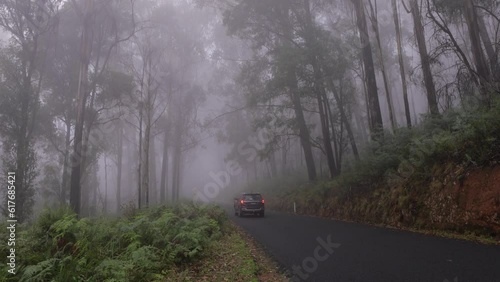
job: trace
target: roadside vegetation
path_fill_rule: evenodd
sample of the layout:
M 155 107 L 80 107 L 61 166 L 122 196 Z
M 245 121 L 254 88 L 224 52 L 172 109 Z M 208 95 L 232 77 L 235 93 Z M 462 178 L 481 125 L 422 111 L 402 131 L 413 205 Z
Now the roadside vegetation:
M 239 231 L 228 221 L 224 211 L 217 206 L 205 206 L 183 203 L 172 207 L 161 206 L 140 211 L 130 208 L 122 218 L 105 217 L 77 219 L 76 215 L 68 209 L 45 210 L 32 225 L 19 228 L 16 244 L 16 256 L 19 263 L 16 270 L 17 275 L 1 278 L 0 281 L 225 281 L 257 281 L 259 266 L 254 260 L 253 255 Z M 6 238 L 6 227 L 2 224 L 1 232 L 2 238 Z M 1 250 L 2 256 L 7 257 L 7 248 L 5 244 Z M 6 272 L 6 264 L 2 264 L 1 271 Z
M 447 231 L 464 234 L 469 238 L 479 237 L 494 238 L 500 235 L 500 218 L 498 213 L 500 209 L 498 180 L 500 176 L 499 164 L 500 160 L 500 104 L 498 99 L 488 111 L 450 111 L 439 117 L 426 117 L 421 124 L 410 129 L 400 129 L 394 134 L 386 134 L 376 142 L 371 143 L 365 150 L 360 161 L 345 162 L 344 171 L 335 179 L 310 182 L 301 174 L 256 182 L 244 188 L 245 191 L 261 191 L 268 200 L 268 206 L 280 210 L 293 211 L 294 202 L 298 213 L 325 216 L 341 219 L 409 228 L 436 230 L 438 234 Z

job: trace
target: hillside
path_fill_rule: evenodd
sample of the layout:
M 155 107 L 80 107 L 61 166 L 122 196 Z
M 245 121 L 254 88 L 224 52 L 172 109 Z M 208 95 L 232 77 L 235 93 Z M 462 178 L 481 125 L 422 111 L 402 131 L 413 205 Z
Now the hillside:
M 268 182 L 264 181 L 254 184 L 244 189 L 262 191 L 266 195 L 269 205 L 275 209 L 292 212 L 295 203 L 297 213 L 406 228 L 444 232 L 500 238 L 500 108 L 497 102 L 490 110 L 484 113 L 451 112 L 439 118 L 426 118 L 421 125 L 410 130 L 400 130 L 393 135 L 388 133 L 381 141 L 372 143 L 361 160 L 333 180 L 310 182 L 302 181 L 300 177 L 285 177 Z

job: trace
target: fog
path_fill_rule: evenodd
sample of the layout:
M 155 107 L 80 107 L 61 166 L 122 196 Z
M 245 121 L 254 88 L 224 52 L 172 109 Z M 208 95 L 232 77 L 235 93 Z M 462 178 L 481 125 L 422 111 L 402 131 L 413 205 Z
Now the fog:
M 121 1 L 117 0 L 29 1 L 16 6 L 17 0 L 4 0 L 0 6 L 0 118 L 1 166 L 3 175 L 14 170 L 18 178 L 19 207 L 28 218 L 48 206 L 70 205 L 80 215 L 120 214 L 126 206 L 143 207 L 186 200 L 200 202 L 223 201 L 259 180 L 293 176 L 312 181 L 333 178 L 351 167 L 366 147 L 379 136 L 419 124 L 425 115 L 442 113 L 480 95 L 482 77 L 475 54 L 479 53 L 493 65 L 498 64 L 487 51 L 492 48 L 498 54 L 498 7 L 495 1 L 482 1 L 483 9 L 475 11 L 481 21 L 471 25 L 464 13 L 465 7 L 450 1 L 407 1 L 407 8 L 395 0 L 401 32 L 397 34 L 392 1 L 305 0 L 209 0 Z M 422 43 L 417 41 L 413 3 L 418 6 L 427 53 L 421 59 Z M 483 44 L 475 37 L 468 31 L 480 27 Z M 425 65 L 430 68 L 432 81 L 425 74 Z M 401 40 L 401 53 L 397 44 L 398 36 Z M 407 94 L 408 109 L 405 106 L 405 89 Z

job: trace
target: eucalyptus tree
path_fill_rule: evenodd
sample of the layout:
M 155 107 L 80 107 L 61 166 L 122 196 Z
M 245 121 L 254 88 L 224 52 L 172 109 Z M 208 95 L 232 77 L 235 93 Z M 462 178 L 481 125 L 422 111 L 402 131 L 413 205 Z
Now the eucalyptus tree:
M 10 38 L 8 46 L 1 51 L 0 58 L 4 78 L 1 83 L 0 116 L 4 168 L 5 172 L 15 172 L 16 184 L 16 214 L 20 222 L 27 219 L 31 213 L 33 205 L 34 181 L 36 174 L 36 154 L 34 148 L 35 142 L 36 126 L 40 104 L 40 98 L 44 69 L 44 56 L 48 50 L 39 46 L 41 41 L 54 27 L 57 23 L 57 13 L 62 1 L 43 1 L 39 0 L 33 1 L 5 0 L 0 3 L 0 28 L 7 32 Z
M 87 148 L 93 123 L 96 119 L 96 115 L 89 115 L 86 108 L 93 109 L 97 93 L 97 82 L 107 68 L 113 50 L 121 43 L 131 38 L 136 30 L 133 0 L 128 6 L 122 2 L 89 0 L 83 0 L 79 1 L 73 0 L 72 5 L 81 21 L 81 25 L 79 73 L 76 102 L 76 119 L 73 142 L 73 152 L 71 160 L 72 167 L 71 176 L 70 203 L 73 210 L 80 215 L 82 193 L 81 189 L 82 172 L 84 172 L 87 154 Z M 87 193 L 82 194 L 86 197 Z
M 455 54 L 460 63 L 461 67 L 458 71 L 462 80 L 466 79 L 470 84 L 473 84 L 480 93 L 484 104 L 488 104 L 490 99 L 490 92 L 498 91 L 498 86 L 495 86 L 500 77 L 494 77 L 498 66 L 498 51 L 492 46 L 496 45 L 491 41 L 489 29 L 494 29 L 495 24 L 490 24 L 491 28 L 488 28 L 486 22 L 496 21 L 497 26 L 499 21 L 495 15 L 500 11 L 498 5 L 495 1 L 488 0 L 474 1 L 468 1 L 427 0 L 427 13 L 435 27 L 437 36 L 431 37 L 438 42 L 437 49 L 442 53 L 450 51 Z M 469 35 L 463 36 L 459 31 L 465 26 L 467 30 L 463 32 Z M 467 76 L 462 74 L 467 71 Z
M 404 52 L 402 44 L 402 36 L 400 20 L 399 12 L 398 7 L 396 0 L 391 0 L 391 4 L 392 8 L 394 23 L 396 35 L 395 34 L 396 39 L 398 54 L 398 61 L 400 69 L 400 75 L 402 83 L 403 98 L 404 104 L 406 121 L 407 127 L 411 127 L 412 125 L 411 117 L 408 98 L 408 88 L 406 75 L 403 57 L 403 52 Z
M 294 29 L 294 14 L 290 12 L 296 8 L 302 10 L 303 4 L 299 1 L 283 1 L 275 0 L 264 2 L 236 1 L 235 5 L 228 6 L 224 13 L 224 22 L 230 34 L 251 42 L 255 55 L 254 59 L 245 64 L 246 71 L 255 74 L 244 79 L 246 84 L 244 89 L 249 95 L 253 95 L 262 101 L 273 99 L 285 99 L 290 101 L 295 115 L 293 125 L 298 132 L 306 163 L 309 180 L 315 180 L 317 176 L 310 136 L 310 131 L 306 122 L 299 79 L 297 74 L 299 65 L 303 57 L 303 50 L 297 40 L 299 38 Z M 264 83 L 267 93 L 256 93 L 252 87 Z
M 434 80 L 431 69 L 430 62 L 430 58 L 429 54 L 427 50 L 424 27 L 422 21 L 422 16 L 420 6 L 417 0 L 410 0 L 410 12 L 411 12 L 414 24 L 414 30 L 419 52 L 422 70 L 423 72 L 429 110 L 432 115 L 439 115 L 438 103 L 437 102 L 437 97 Z
M 369 115 L 370 129 L 372 133 L 372 138 L 377 138 L 377 135 L 382 134 L 383 124 L 378 95 L 378 90 L 376 82 L 376 78 L 374 68 L 372 49 L 367 26 L 367 22 L 365 12 L 364 0 L 351 0 L 355 8 L 357 24 L 359 30 L 360 44 L 362 50 L 362 54 L 368 97 Z

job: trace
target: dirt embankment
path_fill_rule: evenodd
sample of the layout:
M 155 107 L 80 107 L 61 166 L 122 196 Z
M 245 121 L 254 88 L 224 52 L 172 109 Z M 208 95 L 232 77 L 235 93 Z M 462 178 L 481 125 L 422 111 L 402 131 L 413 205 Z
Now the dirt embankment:
M 378 188 L 366 193 L 340 198 L 333 191 L 317 197 L 308 196 L 303 199 L 273 199 L 268 202 L 276 201 L 275 208 L 287 211 L 293 211 L 293 201 L 297 201 L 297 213 L 306 214 L 353 221 L 387 225 L 391 226 L 433 230 L 442 230 L 463 233 L 472 233 L 500 238 L 500 166 L 478 169 L 467 172 L 462 168 L 450 164 L 445 166 L 436 166 L 433 170 L 433 176 L 431 181 L 398 181 L 392 185 L 386 182 L 376 186 Z
M 478 170 L 467 173 L 462 177 L 453 177 L 458 173 L 448 172 L 442 181 L 435 180 L 430 188 L 431 195 L 426 199 L 425 204 L 429 209 L 429 219 L 431 224 L 441 228 L 449 228 L 461 230 L 480 228 L 500 235 L 500 166 Z

